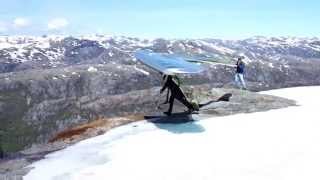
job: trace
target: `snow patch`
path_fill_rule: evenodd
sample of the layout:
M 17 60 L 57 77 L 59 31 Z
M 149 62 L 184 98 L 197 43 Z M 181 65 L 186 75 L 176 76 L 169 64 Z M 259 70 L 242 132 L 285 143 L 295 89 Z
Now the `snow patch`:
M 199 43 L 202 42 L 200 43 L 206 46 L 216 50 L 224 54 L 231 54 L 235 53 L 235 51 L 231 49 L 221 46 L 216 45 L 212 43 L 209 43 L 205 41 L 199 41 Z
M 134 69 L 137 70 L 139 72 L 140 72 L 146 75 L 150 75 L 150 73 L 144 70 L 137 67 L 136 66 L 135 64 Z
M 318 119 L 318 110 L 320 99 L 318 95 L 320 87 L 304 87 L 270 91 L 261 93 L 279 96 L 296 100 L 300 106 L 286 108 L 271 111 L 212 118 L 183 124 L 154 124 L 143 121 L 116 128 L 103 135 L 88 139 L 62 150 L 49 154 L 43 159 L 32 164 L 33 169 L 23 179 L 28 180 L 52 180 L 56 179 L 73 180 L 111 179 L 116 180 L 130 179 L 135 180 L 159 180 L 168 179 L 201 180 L 221 179 L 230 180 L 238 179 L 243 180 L 271 179 L 275 180 L 288 179 L 292 180 L 309 179 L 320 179 L 319 171 L 320 167 L 320 140 L 320 123 Z
M 90 66 L 87 71 L 90 72 L 97 72 L 98 70 L 98 69 L 92 66 Z
M 274 67 L 273 63 L 268 63 L 268 66 L 272 68 L 274 68 Z

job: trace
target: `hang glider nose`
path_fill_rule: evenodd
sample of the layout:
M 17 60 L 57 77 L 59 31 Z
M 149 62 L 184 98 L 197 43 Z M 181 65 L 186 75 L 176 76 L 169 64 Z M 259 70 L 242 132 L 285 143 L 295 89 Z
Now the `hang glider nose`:
M 150 50 L 139 50 L 135 52 L 135 56 L 139 61 L 153 69 L 162 73 L 170 75 L 177 74 L 193 74 L 202 72 L 204 69 L 201 65 L 194 63 L 189 62 L 185 60 L 181 57 L 171 55 L 164 53 L 156 53 Z

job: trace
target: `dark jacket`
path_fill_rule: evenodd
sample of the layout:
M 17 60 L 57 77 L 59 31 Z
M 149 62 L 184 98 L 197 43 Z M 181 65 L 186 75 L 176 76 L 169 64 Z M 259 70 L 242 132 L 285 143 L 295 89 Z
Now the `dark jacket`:
M 172 77 L 172 76 L 169 75 L 167 78 L 165 83 L 161 90 L 162 93 L 166 88 L 170 89 L 172 95 L 177 98 L 181 97 L 185 97 L 185 96 L 180 88 L 176 82 L 175 83 Z
M 245 65 L 242 61 L 238 61 L 236 65 L 237 65 L 236 69 L 236 73 L 240 73 L 243 74 L 245 70 Z

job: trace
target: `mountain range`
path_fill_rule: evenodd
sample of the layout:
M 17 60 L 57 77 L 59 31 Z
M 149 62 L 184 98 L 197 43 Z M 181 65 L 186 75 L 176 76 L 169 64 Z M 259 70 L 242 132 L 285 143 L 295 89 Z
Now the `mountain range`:
M 171 40 L 161 39 L 144 39 L 125 37 L 115 37 L 99 35 L 94 35 L 90 36 L 75 37 L 53 36 L 44 36 L 40 37 L 22 36 L 0 36 L 0 72 L 2 73 L 19 71 L 31 69 L 44 69 L 83 64 L 107 64 L 112 63 L 130 65 L 135 64 L 135 59 L 132 53 L 138 49 L 145 48 L 153 50 L 157 52 L 162 52 L 187 55 L 202 58 L 223 60 L 232 58 L 240 54 L 245 55 L 247 62 L 258 62 L 267 63 L 271 67 L 276 63 L 280 63 L 286 67 L 294 61 L 317 60 L 320 58 L 320 42 L 319 38 L 305 38 L 283 37 L 275 38 L 257 37 L 241 40 L 198 39 Z

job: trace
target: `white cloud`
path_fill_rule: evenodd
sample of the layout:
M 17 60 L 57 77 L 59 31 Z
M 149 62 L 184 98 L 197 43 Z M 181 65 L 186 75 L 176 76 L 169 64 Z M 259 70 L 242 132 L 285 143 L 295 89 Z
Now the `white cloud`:
M 14 19 L 13 23 L 14 27 L 18 28 L 25 27 L 30 25 L 30 21 L 29 20 L 25 18 L 20 17 L 15 19 Z
M 57 18 L 53 19 L 49 21 L 47 26 L 49 30 L 56 30 L 66 27 L 69 23 L 67 19 L 63 18 Z

